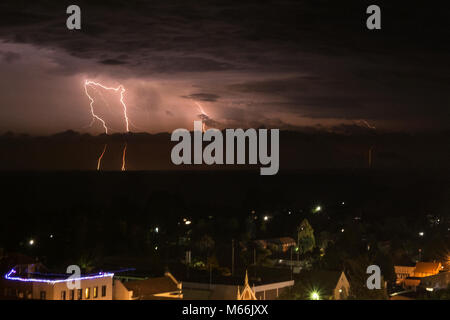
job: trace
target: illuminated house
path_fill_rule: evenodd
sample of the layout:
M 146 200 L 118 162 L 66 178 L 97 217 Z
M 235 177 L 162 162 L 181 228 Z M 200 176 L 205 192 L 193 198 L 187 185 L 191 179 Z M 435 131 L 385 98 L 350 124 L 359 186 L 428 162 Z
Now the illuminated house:
M 438 274 L 442 267 L 441 263 L 437 262 L 418 262 L 416 265 L 414 272 L 414 277 L 426 277 Z
M 9 300 L 22 299 L 59 300 L 119 300 L 182 299 L 182 284 L 177 281 L 170 273 L 166 273 L 164 277 L 148 278 L 143 278 L 120 276 L 115 277 L 115 274 L 111 272 L 102 272 L 86 275 L 81 275 L 76 278 L 69 278 L 71 274 L 56 274 L 47 272 L 42 264 L 29 264 L 27 265 L 18 265 L 5 274 L 0 284 L 0 298 Z M 75 280 L 79 280 L 79 288 L 71 288 Z M 131 278 L 135 279 L 132 281 L 127 281 Z M 122 282 L 120 279 L 127 280 Z
M 405 279 L 413 276 L 414 274 L 415 266 L 394 266 L 394 268 L 396 276 L 396 282 L 398 285 L 402 285 L 404 283 Z
M 296 242 L 293 238 L 289 237 L 279 237 L 281 238 L 276 238 L 259 240 L 255 240 L 255 243 L 260 247 L 265 249 L 269 247 L 279 252 L 286 252 L 288 251 L 290 247 L 294 247 L 296 246 Z
M 52 300 L 112 300 L 113 292 L 113 279 L 114 273 L 101 272 L 87 275 L 81 275 L 76 278 L 69 278 L 71 274 L 56 274 L 41 272 L 42 265 L 38 264 L 31 264 L 27 265 L 18 265 L 12 269 L 5 275 L 1 286 L 3 292 L 0 293 L 5 299 L 29 299 Z M 71 288 L 75 281 L 79 281 L 79 288 Z
M 420 285 L 423 278 L 433 276 L 438 274 L 442 269 L 442 264 L 438 262 L 418 262 L 415 267 L 406 267 L 396 266 L 395 269 L 397 277 L 397 283 L 402 284 L 405 288 L 414 290 Z

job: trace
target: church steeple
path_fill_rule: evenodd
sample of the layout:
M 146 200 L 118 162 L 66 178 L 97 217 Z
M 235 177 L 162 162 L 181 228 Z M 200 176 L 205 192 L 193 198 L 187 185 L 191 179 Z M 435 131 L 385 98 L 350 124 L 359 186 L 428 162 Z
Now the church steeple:
M 253 290 L 250 288 L 248 280 L 248 271 L 246 270 L 244 282 L 244 286 L 241 294 L 238 286 L 237 295 L 237 300 L 257 300 L 257 299 Z

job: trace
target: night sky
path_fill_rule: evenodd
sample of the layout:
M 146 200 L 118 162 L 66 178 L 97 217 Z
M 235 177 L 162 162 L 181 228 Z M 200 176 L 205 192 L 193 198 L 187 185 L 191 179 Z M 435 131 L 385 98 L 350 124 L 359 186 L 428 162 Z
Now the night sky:
M 237 2 L 196 0 L 135 1 L 16 1 L 3 0 L 0 5 L 0 132 L 10 131 L 38 135 L 52 134 L 68 130 L 98 134 L 105 132 L 100 122 L 92 123 L 89 100 L 84 91 L 84 80 L 89 79 L 111 87 L 124 86 L 131 132 L 168 132 L 180 127 L 192 129 L 193 121 L 202 117 L 211 127 L 270 127 L 293 130 L 316 129 L 333 131 L 343 127 L 365 127 L 380 131 L 424 131 L 449 129 L 450 83 L 449 43 L 450 35 L 447 12 L 427 3 L 380 1 L 241 1 Z M 95 99 L 96 110 L 111 127 L 111 132 L 123 132 L 122 106 L 116 93 L 90 87 L 89 91 Z M 370 31 L 365 28 L 366 7 L 373 2 L 382 7 L 382 30 Z M 82 31 L 66 30 L 66 6 L 77 3 L 82 9 Z

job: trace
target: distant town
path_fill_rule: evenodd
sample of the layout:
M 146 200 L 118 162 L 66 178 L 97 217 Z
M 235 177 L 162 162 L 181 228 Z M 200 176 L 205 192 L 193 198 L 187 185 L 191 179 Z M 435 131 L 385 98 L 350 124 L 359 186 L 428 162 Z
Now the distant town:
M 156 173 L 124 175 L 122 183 L 137 192 L 127 192 L 125 197 L 118 189 L 111 195 L 99 191 L 97 199 L 89 199 L 91 208 L 84 207 L 81 193 L 78 201 L 66 202 L 65 195 L 48 202 L 37 201 L 48 211 L 34 216 L 30 203 L 17 203 L 16 210 L 22 214 L 10 214 L 4 227 L 11 230 L 6 238 L 5 228 L 2 233 L 0 299 L 85 300 L 317 300 L 375 299 L 386 300 L 448 299 L 450 279 L 450 219 L 442 193 L 435 190 L 447 190 L 445 183 L 438 180 L 427 181 L 416 175 L 393 175 L 394 184 L 384 173 L 365 172 L 354 175 L 350 173 L 294 174 L 282 177 L 259 197 L 259 192 L 267 186 L 261 185 L 257 174 L 229 173 L 200 174 L 186 173 L 181 175 Z M 99 175 L 94 172 L 84 174 L 83 180 L 64 180 L 67 174 L 46 174 L 47 180 L 36 179 L 27 174 L 28 189 L 22 192 L 32 202 L 57 186 L 65 191 L 73 181 L 82 193 L 96 192 L 89 189 L 109 185 L 108 174 Z M 214 181 L 219 181 L 224 191 L 212 202 L 205 198 L 190 199 L 189 189 L 209 185 Z M 366 283 L 371 274 L 366 271 L 371 264 L 381 269 L 380 289 L 369 289 Z M 192 181 L 190 186 L 179 184 L 179 189 L 144 188 L 148 180 L 161 186 L 160 180 L 174 186 L 173 180 Z M 233 184 L 237 175 L 245 182 L 231 192 L 239 201 L 227 206 L 227 187 Z M 77 278 L 65 271 L 69 265 L 78 265 L 82 272 Z M 435 193 L 426 201 L 413 194 Z M 340 180 L 347 180 L 346 188 L 338 188 Z M 21 183 L 15 174 L 16 182 L 9 185 L 12 189 Z M 70 287 L 74 279 L 79 281 L 79 288 Z M 143 175 L 149 179 L 138 180 Z

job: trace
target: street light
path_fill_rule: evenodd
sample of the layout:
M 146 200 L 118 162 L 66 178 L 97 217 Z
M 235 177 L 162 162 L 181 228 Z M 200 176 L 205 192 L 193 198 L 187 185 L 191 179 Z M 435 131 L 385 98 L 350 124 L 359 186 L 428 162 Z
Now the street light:
M 310 299 L 313 300 L 320 300 L 320 296 L 318 292 L 316 291 L 312 291 L 310 295 Z

